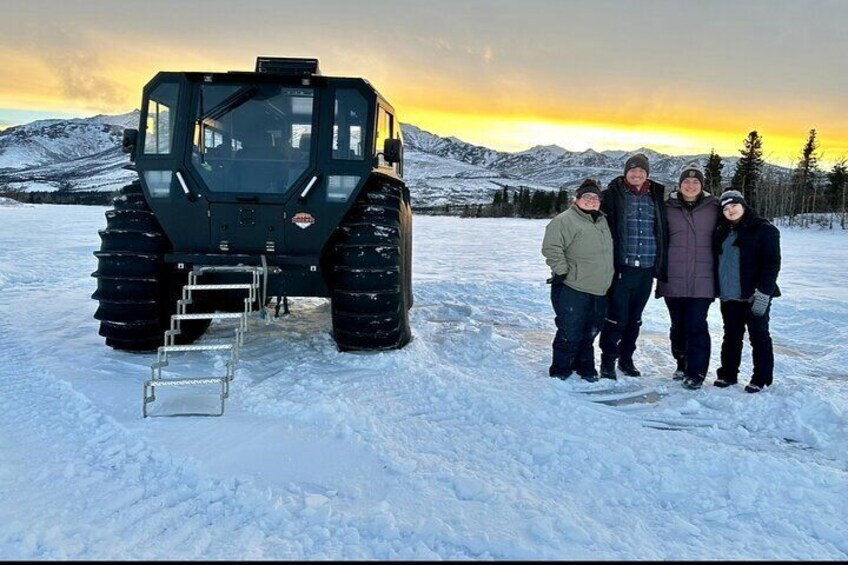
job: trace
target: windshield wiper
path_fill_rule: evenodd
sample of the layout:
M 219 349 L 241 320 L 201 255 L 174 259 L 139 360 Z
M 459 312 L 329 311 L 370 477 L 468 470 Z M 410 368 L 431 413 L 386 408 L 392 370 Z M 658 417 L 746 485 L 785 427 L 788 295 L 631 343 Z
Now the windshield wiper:
M 220 103 L 209 110 L 205 113 L 201 112 L 198 119 L 198 123 L 208 119 L 216 120 L 225 114 L 240 106 L 254 97 L 259 91 L 258 86 L 250 86 L 240 90 L 225 99 Z

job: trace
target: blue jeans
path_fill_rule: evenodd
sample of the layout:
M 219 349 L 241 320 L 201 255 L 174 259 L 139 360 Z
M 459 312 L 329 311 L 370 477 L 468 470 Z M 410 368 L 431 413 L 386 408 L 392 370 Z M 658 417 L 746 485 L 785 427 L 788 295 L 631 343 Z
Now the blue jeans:
M 555 321 L 557 330 L 552 346 L 553 357 L 549 372 L 550 376 L 558 375 L 566 378 L 574 371 L 583 376 L 598 374 L 595 368 L 593 343 L 604 322 L 607 302 L 606 296 L 597 296 L 573 289 L 562 282 L 563 277 L 555 276 L 551 288 L 551 302 L 556 315 Z

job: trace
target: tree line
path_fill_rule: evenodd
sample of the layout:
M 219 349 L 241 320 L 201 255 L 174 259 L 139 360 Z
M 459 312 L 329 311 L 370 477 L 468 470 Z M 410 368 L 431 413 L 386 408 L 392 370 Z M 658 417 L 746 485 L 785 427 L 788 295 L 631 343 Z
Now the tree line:
M 118 192 L 106 191 L 79 191 L 71 192 L 57 191 L 30 191 L 12 190 L 0 184 L 0 197 L 9 198 L 23 203 L 36 204 L 58 204 L 89 205 L 106 206 L 111 204 L 113 198 Z
M 762 215 L 784 225 L 795 225 L 803 227 L 816 224 L 831 228 L 838 224 L 842 229 L 848 229 L 848 208 L 846 198 L 848 187 L 848 170 L 845 157 L 841 159 L 828 171 L 823 170 L 820 163 L 821 159 L 816 129 L 811 129 L 797 162 L 788 173 L 778 171 L 773 168 L 764 168 L 762 156 L 762 137 L 755 131 L 750 132 L 740 153 L 742 154 L 731 182 L 731 187 L 742 192 L 748 202 Z
M 36 191 L 22 190 L 11 188 L 6 180 L 0 175 L 0 197 L 9 198 L 20 202 L 34 204 L 64 204 L 105 206 L 111 204 L 113 197 L 117 195 L 120 189 L 112 191 L 94 190 L 77 190 L 75 181 L 64 175 L 58 178 L 58 185 L 56 190 L 44 191 Z M 45 181 L 53 179 L 31 179 L 37 181 Z

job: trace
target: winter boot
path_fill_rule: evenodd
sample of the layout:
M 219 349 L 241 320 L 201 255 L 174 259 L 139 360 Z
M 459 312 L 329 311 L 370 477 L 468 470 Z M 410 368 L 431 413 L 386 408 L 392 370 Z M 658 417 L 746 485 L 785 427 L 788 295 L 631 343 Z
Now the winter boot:
M 601 358 L 600 373 L 600 377 L 608 379 L 617 380 L 617 376 L 615 366 L 616 357 L 612 355 L 602 355 Z
M 752 381 L 747 385 L 745 386 L 744 390 L 748 393 L 757 393 L 763 390 L 767 386 L 770 384 L 757 384 Z
M 698 375 L 700 376 L 687 376 L 684 378 L 682 383 L 683 387 L 692 390 L 696 390 L 701 388 L 704 378 L 705 377 Z
M 685 371 L 686 365 L 685 358 L 677 358 L 677 367 L 673 374 L 673 380 L 683 380 L 685 376 Z
M 581 379 L 582 379 L 588 382 L 595 382 L 599 380 L 599 377 L 597 373 L 593 372 L 589 373 L 583 374 L 580 374 Z
M 567 379 L 571 376 L 572 372 L 568 372 L 567 374 L 557 373 L 549 373 L 550 377 L 565 381 Z
M 737 381 L 719 377 L 713 382 L 714 386 L 721 388 L 725 388 L 737 384 Z
M 722 366 L 716 370 L 717 378 L 713 383 L 715 387 L 724 388 L 737 384 L 737 373 L 734 372 L 733 374 L 726 370 Z
M 618 360 L 618 369 L 622 371 L 626 376 L 636 377 L 641 376 L 641 372 L 635 367 L 633 363 L 632 358 L 626 357 L 628 358 L 622 357 Z

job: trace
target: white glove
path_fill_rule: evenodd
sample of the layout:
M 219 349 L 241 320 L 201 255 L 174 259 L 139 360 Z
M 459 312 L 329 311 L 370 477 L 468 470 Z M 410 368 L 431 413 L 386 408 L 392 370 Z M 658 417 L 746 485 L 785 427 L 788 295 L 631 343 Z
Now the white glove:
M 756 289 L 751 299 L 752 303 L 751 311 L 754 316 L 759 317 L 763 316 L 766 312 L 770 304 L 771 297 L 768 295 L 757 290 Z

